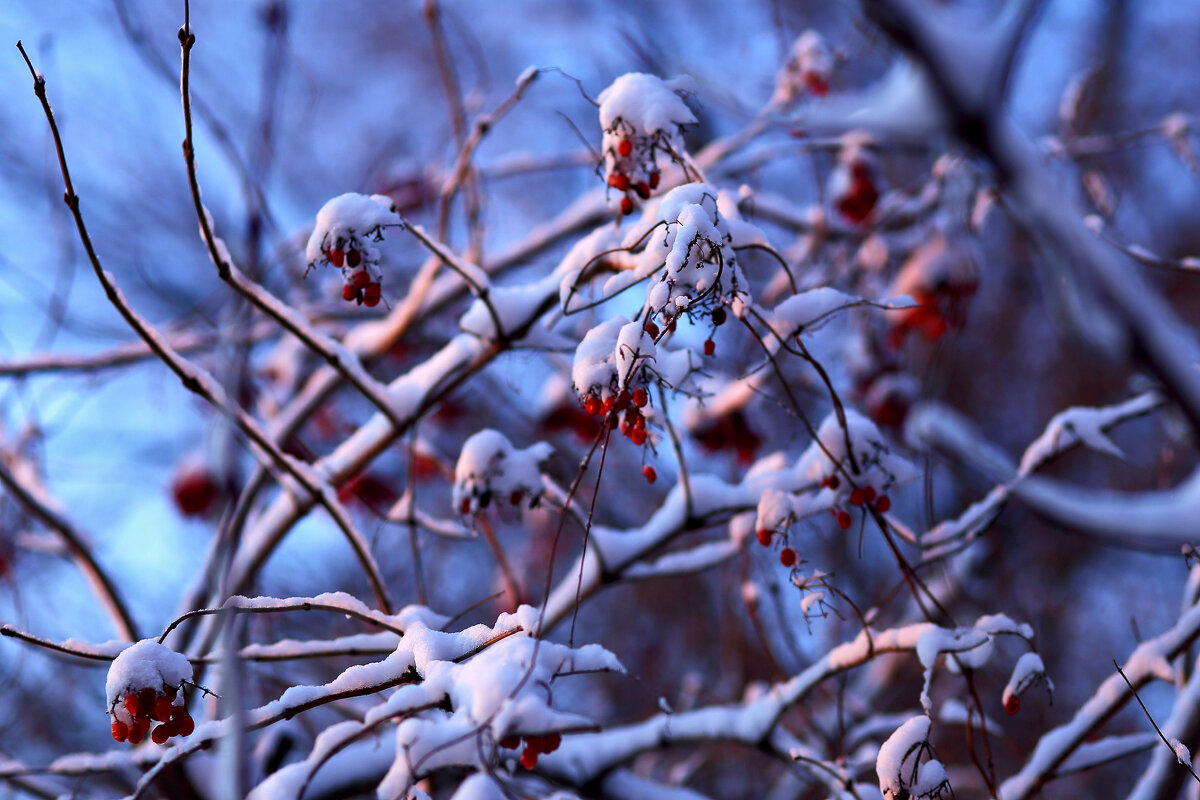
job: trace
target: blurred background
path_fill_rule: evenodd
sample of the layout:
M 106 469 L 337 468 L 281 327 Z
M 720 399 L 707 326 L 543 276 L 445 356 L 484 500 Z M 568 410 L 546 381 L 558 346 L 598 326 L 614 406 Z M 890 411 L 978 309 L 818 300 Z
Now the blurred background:
M 251 461 L 224 426 L 157 361 L 116 352 L 135 338 L 100 292 L 63 201 L 57 157 L 25 65 L 14 46 L 0 65 L 0 451 L 33 469 L 122 591 L 145 636 L 172 620 L 216 530 L 228 488 L 245 479 Z M 321 204 L 344 191 L 388 194 L 408 219 L 433 226 L 440 184 L 457 151 L 449 103 L 419 2 L 194 2 L 193 87 L 199 178 L 217 229 L 244 270 L 336 334 L 381 313 L 343 304 L 335 275 L 305 272 L 303 247 Z M 751 125 L 771 98 L 795 37 L 812 27 L 836 54 L 829 95 L 853 94 L 883 77 L 897 53 L 852 2 L 467 2 L 443 3 L 441 24 L 467 116 L 496 107 L 528 66 L 550 67 L 478 149 L 485 258 L 522 239 L 586 190 L 596 188 L 600 132 L 589 100 L 625 71 L 693 76 L 691 152 Z M 0 42 L 21 41 L 46 79 L 85 219 L 101 259 L 137 308 L 222 379 L 247 408 L 267 417 L 316 365 L 234 299 L 213 270 L 198 232 L 182 156 L 177 37 L 183 4 L 130 0 L 80 0 L 67 4 L 6 4 L 0 11 Z M 1112 237 L 1170 259 L 1200 252 L 1198 178 L 1160 124 L 1171 114 L 1193 115 L 1200 90 L 1200 12 L 1188 3 L 1049 0 L 1020 56 L 1009 108 L 1022 129 L 1049 149 L 1063 132 L 1064 93 L 1076 85 L 1071 135 L 1115 137 L 1113 147 L 1053 160 L 1063 188 L 1105 218 Z M 1032 695 L 1016 721 L 1004 718 L 992 751 L 1002 777 L 1023 761 L 1039 733 L 1066 719 L 1142 638 L 1163 631 L 1177 616 L 1186 570 L 1181 554 L 1102 545 L 1011 506 L 954 566 L 960 623 L 995 611 L 1032 624 L 1056 689 L 1052 705 Z M 678 708 L 737 699 L 750 681 L 780 679 L 857 630 L 852 614 L 806 623 L 772 554 L 753 551 L 706 574 L 614 587 L 588 603 L 579 616 L 577 640 L 604 643 L 630 667 L 630 675 L 590 682 L 576 701 L 607 722 L 630 722 L 654 712 L 661 696 Z M 1078 334 L 1062 305 L 1057 276 L 1007 220 L 1001 204 L 970 237 L 978 287 L 957 325 L 934 341 L 915 335 L 886 355 L 891 367 L 917 379 L 916 395 L 950 403 L 1015 460 L 1060 409 L 1114 403 L 1149 385 L 1132 364 L 1103 353 Z M 558 397 L 546 384 L 570 356 L 519 351 L 503 356 L 376 462 L 346 494 L 401 603 L 417 602 L 419 581 L 436 611 L 456 615 L 504 585 L 482 540 L 421 539 L 424 575 L 413 568 L 407 529 L 383 516 L 419 472 L 419 501 L 449 518 L 449 476 L 462 440 L 483 426 L 504 429 L 520 447 L 544 437 L 559 451 L 550 469 L 569 484 L 587 442 L 552 420 Z M 0 643 L 0 754 L 39 766 L 65 753 L 109 748 L 101 668 L 58 661 L 6 639 Z M 61 545 L 9 496 L 0 493 L 0 620 L 52 640 L 108 641 L 116 635 Z M 1170 410 L 1127 423 L 1112 434 L 1126 459 L 1079 450 L 1053 462 L 1047 474 L 1081 484 L 1127 490 L 1173 486 L 1196 465 L 1194 440 Z M 823 205 L 835 155 L 803 138 L 803 102 L 708 176 L 723 188 L 784 197 L 797 209 Z M 919 222 L 887 239 L 883 264 L 863 268 L 864 231 L 808 247 L 798 230 L 756 214 L 744 207 L 809 286 L 824 283 L 881 296 L 929 229 Z M 285 597 L 342 588 L 367 596 L 352 559 L 324 516 L 301 522 L 269 563 L 256 590 Z M 735 478 L 748 459 L 781 449 L 794 458 L 808 443 L 802 429 L 768 395 L 718 435 L 694 429 L 686 444 L 692 469 Z M 897 568 L 877 538 L 848 536 L 821 521 L 800 554 L 864 607 L 900 610 Z M 715 747 L 709 752 L 660 754 L 639 768 L 664 775 L 676 768 L 716 798 L 774 786 L 780 797 L 820 795 L 780 765 Z M 967 468 L 918 460 L 928 477 L 893 497 L 898 513 L 918 530 L 959 512 L 991 486 Z M 555 518 L 548 514 L 493 520 L 527 600 L 540 600 Z M 637 454 L 617 452 L 603 480 L 597 521 L 620 528 L 643 520 L 663 496 L 640 481 Z M 864 347 L 881 333 L 856 316 L 823 332 L 814 346 L 847 392 L 880 364 Z M 371 415 L 366 401 L 342 391 L 288 444 L 297 453 L 324 455 Z M 414 330 L 371 370 L 389 381 L 455 335 L 463 301 Z M 892 148 L 878 141 L 880 183 L 896 190 L 920 186 L 950 141 Z M 1195 272 L 1142 268 L 1192 329 L 1200 313 Z M 920 668 L 908 658 L 861 714 L 914 709 Z M 395 235 L 385 245 L 392 305 L 426 255 L 412 238 Z M 1071 779 L 1074 796 L 1116 796 L 1141 770 L 1126 762 Z M 788 634 L 762 637 L 743 603 L 747 581 L 773 599 L 761 622 Z M 553 269 L 568 240 L 508 272 L 514 283 Z M 280 619 L 253 623 L 250 638 L 293 636 L 305 622 Z M 982 25 L 996 13 L 994 1 L 940 2 Z M 944 760 L 971 771 L 957 730 L 936 741 Z M 753 350 L 742 341 L 713 381 L 749 365 Z M 256 703 L 279 694 L 276 673 L 255 674 Z M 982 684 L 998 698 L 1009 662 L 984 670 Z M 1144 716 L 1128 711 L 1109 725 L 1112 732 L 1145 730 Z M 1142 693 L 1152 712 L 1168 712 L 1169 686 Z M 809 723 L 835 737 L 836 719 L 815 708 Z M 468 234 L 455 213 L 447 239 L 464 249 Z M 289 674 L 290 681 L 333 677 L 314 665 Z M 466 614 L 466 622 L 493 618 L 501 600 Z M 963 153 L 966 170 L 986 185 L 987 170 Z

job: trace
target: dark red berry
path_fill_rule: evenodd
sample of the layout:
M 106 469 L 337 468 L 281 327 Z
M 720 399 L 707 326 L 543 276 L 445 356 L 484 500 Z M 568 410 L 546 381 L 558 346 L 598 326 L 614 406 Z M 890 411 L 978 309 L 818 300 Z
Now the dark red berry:
M 460 501 L 460 510 L 461 514 L 465 515 L 470 512 L 470 499 L 465 497 Z
M 346 264 L 351 268 L 357 267 L 361 262 L 361 255 L 359 251 L 355 249 L 351 249 L 346 256 Z
M 328 250 L 327 256 L 329 261 L 336 267 L 342 267 L 344 264 L 344 252 L 341 250 Z
M 511 493 L 510 498 L 510 503 L 514 506 L 519 505 L 523 496 L 523 492 L 520 490 L 516 490 Z
M 724 324 L 727 318 L 726 312 L 723 308 L 719 307 L 712 310 L 711 318 L 714 326 L 720 326 Z
M 507 749 L 517 749 L 520 745 L 521 740 L 520 737 L 514 735 L 510 735 L 502 738 L 499 743 L 500 747 Z
M 129 730 L 127 736 L 129 742 L 134 745 L 140 744 L 144 737 L 144 733 L 137 725 L 135 727 Z
M 617 149 L 620 156 L 627 157 L 631 155 L 633 149 L 633 145 L 631 139 L 622 139 L 618 144 Z
M 709 339 L 704 342 L 703 348 L 705 356 L 712 356 L 715 352 L 715 341 Z
M 773 531 L 766 529 L 759 529 L 755 532 L 757 540 L 763 547 L 770 546 L 773 535 Z
M 865 491 L 861 488 L 854 488 L 849 495 L 849 502 L 853 505 L 862 505 L 865 499 Z
M 833 490 L 837 490 L 839 488 L 840 482 L 839 476 L 835 474 L 828 477 L 828 487 Z
M 837 513 L 837 524 L 844 530 L 849 529 L 851 525 L 852 521 L 850 514 L 844 510 Z
M 608 185 L 611 187 L 623 192 L 628 191 L 630 184 L 628 176 L 622 173 L 617 172 L 612 174 L 608 180 Z
M 129 729 L 125 722 L 118 721 L 114 721 L 111 727 L 111 731 L 113 739 L 118 742 L 123 742 L 127 740 L 129 732 Z
M 644 331 L 653 339 L 657 339 L 659 334 L 659 327 L 652 321 L 647 320 L 644 326 Z
M 351 302 L 355 300 L 359 297 L 359 292 L 350 284 L 343 284 L 342 295 L 344 301 Z
M 214 476 L 203 466 L 191 466 L 184 469 L 175 479 L 171 488 L 176 507 L 186 516 L 204 516 L 209 510 L 218 497 L 218 487 Z
M 601 411 L 601 402 L 599 398 L 594 395 L 589 395 L 585 402 L 585 410 L 588 415 L 598 415 Z
M 621 215 L 628 215 L 632 213 L 634 209 L 634 205 L 632 199 L 627 196 L 622 198 L 620 205 Z
M 876 499 L 877 493 L 874 487 L 869 486 L 865 488 L 864 493 L 865 499 L 867 503 L 872 503 Z
M 141 709 L 141 704 L 138 695 L 130 693 L 126 695 L 124 699 L 124 706 L 126 710 L 131 716 L 135 717 L 139 716 Z
M 351 279 L 351 285 L 356 289 L 361 289 L 366 287 L 371 282 L 370 277 L 367 272 L 364 270 L 354 273 Z
M 369 307 L 373 307 L 379 303 L 381 298 L 381 284 L 372 282 L 366 285 L 363 295 L 363 303 Z
M 530 746 L 527 744 L 521 755 L 520 760 L 521 765 L 526 769 L 531 770 L 535 768 L 537 764 L 539 754 Z
M 165 725 L 158 725 L 153 731 L 151 735 L 152 740 L 157 744 L 164 744 L 169 737 Z
M 648 178 L 649 184 L 650 189 L 656 189 L 660 182 L 660 173 L 656 171 L 650 173 Z
M 634 187 L 635 191 L 641 199 L 648 199 L 650 196 L 650 189 L 647 183 L 643 181 L 644 182 L 638 182 Z
M 184 737 L 188 736 L 194 731 L 195 725 L 193 719 L 185 713 L 183 716 L 179 717 L 177 721 L 178 725 L 178 735 Z
M 644 388 L 638 387 L 632 392 L 632 401 L 634 405 L 639 408 L 645 407 L 648 401 L 648 397 Z
M 880 513 L 885 513 L 891 509 L 891 501 L 887 495 L 882 495 L 875 501 L 875 507 Z
M 634 445 L 639 446 L 644 445 L 647 439 L 647 434 L 644 428 L 636 428 L 630 433 L 630 437 Z
M 654 468 L 649 465 L 643 467 L 642 472 L 648 483 L 653 484 L 657 479 L 657 474 Z
M 1020 709 L 1020 699 L 1017 695 L 1013 694 L 1009 696 L 1004 705 L 1006 713 L 1011 716 L 1017 714 Z
M 797 554 L 795 550 L 789 547 L 785 547 L 780 552 L 779 558 L 782 565 L 786 567 L 791 567 L 797 562 Z

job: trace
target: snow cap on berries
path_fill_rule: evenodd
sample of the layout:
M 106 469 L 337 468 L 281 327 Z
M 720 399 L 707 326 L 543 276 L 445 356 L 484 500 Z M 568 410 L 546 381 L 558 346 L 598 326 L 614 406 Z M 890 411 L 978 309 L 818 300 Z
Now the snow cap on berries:
M 306 246 L 306 257 L 309 267 L 320 264 L 331 265 L 341 271 L 343 284 L 342 299 L 372 306 L 380 302 L 382 275 L 380 265 L 382 254 L 375 244 L 382 241 L 384 228 L 402 224 L 391 199 L 383 195 L 368 196 L 355 193 L 346 193 L 327 202 L 318 213 L 315 226 Z
M 108 708 L 121 708 L 119 701 L 126 695 L 145 689 L 152 689 L 157 694 L 167 687 L 177 687 L 182 683 L 191 679 L 193 674 L 192 667 L 187 658 L 152 639 L 146 639 L 132 645 L 121 652 L 110 665 L 106 683 L 106 699 Z
M 541 479 L 538 464 L 548 458 L 553 452 L 552 446 L 542 441 L 524 449 L 518 449 L 502 434 L 490 428 L 472 435 L 464 444 L 456 466 L 453 499 L 455 506 L 465 513 L 486 507 L 494 496 L 508 497 L 515 493 L 541 494 Z
M 656 76 L 642 73 L 629 73 L 619 77 L 599 95 L 599 116 L 603 133 L 602 150 L 604 154 L 605 178 L 607 185 L 619 191 L 622 214 L 630 214 L 633 209 L 632 192 L 644 200 L 658 187 L 661 175 L 660 156 L 682 164 L 683 144 L 681 133 L 685 126 L 696 123 L 696 119 L 682 99 L 682 94 L 691 89 L 691 79 L 678 77 L 667 82 Z

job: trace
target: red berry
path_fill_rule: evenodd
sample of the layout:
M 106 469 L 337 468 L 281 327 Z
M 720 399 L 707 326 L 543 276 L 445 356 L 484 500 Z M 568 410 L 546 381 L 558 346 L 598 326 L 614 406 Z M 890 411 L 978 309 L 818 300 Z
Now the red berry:
M 861 488 L 855 488 L 850 492 L 849 501 L 852 505 L 862 505 L 865 499 L 865 491 Z
M 634 187 L 635 191 L 641 199 L 648 199 L 650 195 L 650 189 L 647 183 L 643 181 L 644 182 L 638 182 Z
M 632 394 L 632 401 L 634 405 L 639 408 L 645 407 L 648 401 L 648 397 L 644 388 L 638 387 Z
M 615 407 L 618 411 L 623 410 L 628 407 L 631 400 L 631 393 L 626 390 L 622 390 L 617 396 Z
M 657 479 L 657 475 L 655 469 L 649 465 L 643 467 L 642 472 L 648 483 L 653 484 Z
M 601 401 L 596 395 L 589 395 L 585 402 L 585 410 L 588 415 L 595 415 L 601 413 Z
M 649 187 L 652 189 L 656 189 L 660 182 L 660 173 L 656 171 L 649 173 Z
M 628 191 L 630 184 L 628 176 L 619 172 L 611 174 L 608 180 L 608 185 L 611 187 L 623 192 Z
M 136 726 L 129 730 L 127 736 L 129 742 L 134 745 L 140 744 L 144 737 L 144 732 L 138 727 Z
M 850 514 L 844 510 L 837 513 L 837 524 L 844 530 L 849 529 L 851 525 L 852 521 Z
M 464 497 L 460 503 L 460 510 L 461 514 L 465 515 L 470 512 L 470 498 Z
M 361 262 L 361 255 L 359 251 L 355 249 L 351 249 L 347 254 L 346 259 L 346 264 L 352 268 L 357 267 Z
M 773 534 L 772 530 L 764 529 L 760 529 L 756 531 L 756 538 L 761 545 L 765 547 L 770 546 Z
M 885 513 L 891 509 L 891 501 L 887 495 L 882 495 L 875 501 L 875 507 L 880 513 Z
M 780 552 L 779 558 L 782 565 L 786 567 L 791 567 L 797 562 L 797 554 L 795 550 L 789 547 L 785 547 Z
M 636 428 L 631 432 L 630 437 L 634 445 L 639 446 L 644 445 L 647 439 L 647 434 L 644 428 Z
M 532 736 L 527 738 L 527 747 L 533 749 L 537 752 L 546 754 L 554 752 L 561 744 L 561 734 L 555 733 L 537 736 Z
M 169 720 L 172 714 L 172 706 L 171 701 L 164 696 L 157 698 L 153 706 L 152 712 L 150 716 L 156 721 L 161 722 L 165 722 Z
M 602 413 L 607 414 L 613 409 L 615 402 L 615 397 L 611 395 L 603 399 L 602 408 Z
M 714 326 L 720 326 L 724 324 L 727 318 L 726 312 L 722 307 L 717 307 L 712 311 L 711 318 Z
M 381 298 L 381 284 L 372 282 L 367 284 L 364 290 L 363 303 L 369 307 L 373 307 L 379 303 Z
M 164 744 L 169 737 L 165 725 L 158 725 L 153 731 L 151 735 L 152 740 L 157 744 Z
M 1018 696 L 1014 694 L 1009 696 L 1004 705 L 1006 713 L 1011 716 L 1017 714 L 1020 708 L 1020 700 Z
M 632 213 L 634 209 L 634 205 L 632 199 L 627 196 L 622 198 L 620 205 L 621 215 L 628 215 Z
M 331 250 L 327 252 L 328 260 L 336 267 L 342 267 L 344 263 L 344 252 L 341 250 Z
M 351 284 L 356 289 L 361 289 L 366 287 L 371 282 L 370 277 L 366 271 L 362 270 L 354 273 L 351 279 Z
M 127 740 L 129 732 L 129 729 L 125 722 L 118 721 L 114 721 L 111 727 L 111 731 L 113 739 L 118 742 L 123 742 Z
M 136 717 L 138 716 L 141 710 L 140 700 L 137 694 L 126 694 L 124 701 L 124 706 L 126 710 L 131 716 Z
M 514 506 L 519 505 L 523 496 L 523 492 L 520 490 L 514 490 L 510 496 L 510 503 Z
M 520 745 L 521 740 L 520 737 L 514 735 L 510 735 L 502 738 L 499 743 L 500 747 L 507 749 L 517 749 Z
M 538 759 L 538 754 L 532 747 L 527 744 L 520 758 L 520 762 L 523 767 L 530 770 L 536 767 Z
M 172 493 L 177 508 L 186 516 L 202 516 L 206 514 L 217 499 L 218 491 L 216 480 L 204 467 L 195 465 L 186 468 L 176 477 L 172 485 Z
M 828 487 L 833 490 L 837 490 L 839 488 L 840 482 L 839 476 L 835 474 L 828 477 Z
M 631 139 L 622 139 L 618 144 L 617 150 L 620 156 L 627 157 L 631 155 L 633 149 L 633 145 Z
M 872 487 L 869 486 L 865 488 L 864 493 L 866 502 L 871 503 L 876 499 L 877 494 L 876 490 Z
M 193 719 L 185 713 L 177 719 L 178 727 L 178 735 L 185 737 L 189 735 L 194 731 L 195 725 Z
M 342 292 L 343 301 L 351 302 L 359 297 L 359 292 L 350 284 L 344 284 Z
M 644 331 L 653 339 L 657 339 L 659 334 L 659 327 L 652 321 L 647 320 L 644 326 Z
M 176 699 L 177 695 L 177 691 L 175 687 L 171 686 L 168 686 L 164 689 L 163 694 L 168 700 L 172 702 Z
M 712 356 L 715 351 L 715 341 L 709 339 L 704 342 L 703 348 L 705 356 Z

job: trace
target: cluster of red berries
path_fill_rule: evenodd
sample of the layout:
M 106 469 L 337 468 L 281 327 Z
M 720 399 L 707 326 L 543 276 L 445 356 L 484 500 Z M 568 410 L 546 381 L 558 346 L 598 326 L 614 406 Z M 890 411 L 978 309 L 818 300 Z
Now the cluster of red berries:
M 797 551 L 789 546 L 785 546 L 780 550 L 779 557 L 780 563 L 785 567 L 790 568 L 796 565 L 799 559 Z M 767 529 L 759 529 L 756 533 L 756 537 L 758 541 L 762 546 L 767 547 L 771 546 L 775 532 Z
M 166 687 L 162 693 L 156 693 L 154 689 L 148 688 L 126 694 L 122 701 L 124 709 L 132 719 L 130 724 L 115 718 L 111 728 L 112 738 L 119 743 L 127 741 L 135 745 L 140 743 L 149 731 L 151 740 L 158 744 L 164 744 L 173 736 L 186 737 L 194 731 L 195 725 L 183 702 L 175 706 L 177 691 L 174 687 Z M 161 723 L 151 731 L 152 722 Z
M 878 512 L 884 513 L 890 510 L 891 504 L 890 498 L 885 494 L 881 494 L 872 486 L 852 488 L 848 498 L 850 504 L 856 506 L 873 505 Z M 852 523 L 852 518 L 848 511 L 841 509 L 831 508 L 830 512 L 835 518 L 840 528 L 846 530 L 850 528 Z M 821 479 L 820 488 L 828 488 L 835 491 L 839 488 L 841 481 L 838 475 L 834 474 Z
M 561 745 L 562 737 L 560 733 L 543 734 L 523 737 L 525 745 L 520 758 L 521 765 L 526 769 L 531 770 L 535 768 L 540 755 L 552 753 Z M 516 750 L 521 746 L 522 736 L 511 735 L 501 739 L 500 746 L 507 749 Z
M 491 504 L 493 497 L 493 493 L 490 489 L 486 489 L 478 494 L 478 508 L 481 510 L 485 509 Z M 519 506 L 526 494 L 525 490 L 521 489 L 514 489 L 509 496 L 509 501 L 512 506 Z M 463 497 L 460 503 L 460 512 L 464 515 L 470 514 L 471 510 L 471 503 L 472 497 Z M 535 495 L 531 507 L 536 507 L 540 499 Z
M 381 284 L 373 280 L 369 272 L 364 266 L 362 253 L 357 249 L 346 250 L 330 248 L 325 254 L 330 263 L 344 271 L 342 296 L 344 300 L 372 307 L 381 301 Z
M 633 159 L 635 144 L 633 136 L 629 134 L 618 139 L 613 152 L 614 157 L 612 161 L 607 179 L 607 185 L 623 194 L 620 206 L 622 217 L 633 213 L 634 203 L 631 193 L 636 193 L 640 199 L 645 200 L 649 198 L 653 190 L 658 188 L 662 175 L 653 164 L 654 145 L 652 141 L 649 146 L 639 145 L 639 149 L 645 150 L 651 160 L 650 167 L 642 170 L 645 174 L 645 180 L 635 180 L 633 174 L 638 168 Z
M 585 400 L 584 407 L 587 414 L 594 416 L 603 414 L 605 418 L 605 423 L 610 430 L 619 429 L 622 435 L 630 439 L 637 447 L 646 444 L 648 436 L 646 429 L 646 419 L 640 410 L 648 404 L 649 399 L 646 390 L 642 387 L 637 387 L 633 391 L 623 390 L 615 395 L 610 395 L 602 401 L 596 394 L 589 394 Z

